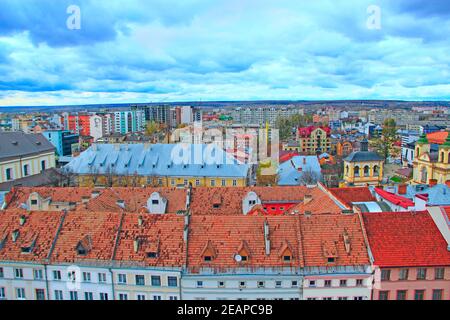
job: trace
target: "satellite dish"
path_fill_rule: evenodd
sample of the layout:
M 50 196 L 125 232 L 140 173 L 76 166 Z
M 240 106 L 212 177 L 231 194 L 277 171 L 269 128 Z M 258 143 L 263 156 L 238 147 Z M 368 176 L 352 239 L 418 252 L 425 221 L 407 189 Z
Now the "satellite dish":
M 241 256 L 237 254 L 236 256 L 235 254 L 235 261 L 237 262 L 241 262 L 242 261 L 242 257 Z

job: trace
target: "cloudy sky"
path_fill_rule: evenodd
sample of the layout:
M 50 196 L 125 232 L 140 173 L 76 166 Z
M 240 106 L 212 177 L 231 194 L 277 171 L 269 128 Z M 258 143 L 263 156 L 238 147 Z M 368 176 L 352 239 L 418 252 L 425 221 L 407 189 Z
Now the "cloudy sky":
M 444 0 L 272 0 L 57 0 L 0 0 L 0 106 L 183 101 L 203 100 L 320 99 L 375 99 L 450 100 L 450 1 Z M 74 22 L 66 10 L 71 4 L 80 7 L 80 30 L 67 28 L 67 20 Z M 371 5 L 377 5 L 381 11 L 379 27 Z

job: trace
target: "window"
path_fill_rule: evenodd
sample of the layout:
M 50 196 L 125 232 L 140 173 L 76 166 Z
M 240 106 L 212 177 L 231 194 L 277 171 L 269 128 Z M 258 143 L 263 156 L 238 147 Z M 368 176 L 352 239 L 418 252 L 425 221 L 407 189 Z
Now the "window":
M 104 273 L 98 273 L 98 282 L 101 283 L 106 283 L 106 274 Z
M 348 300 L 348 297 L 338 297 L 338 300 L 342 300 L 340 301 L 344 300 Z
M 61 280 L 61 271 L 57 270 L 54 270 L 53 273 L 53 279 L 56 280 Z
M 291 282 L 291 286 L 294 288 L 298 287 L 298 281 L 295 281 L 295 280 Z
M 310 280 L 309 283 L 309 287 L 316 287 L 316 281 L 314 280 Z
M 153 286 L 157 286 L 157 287 L 161 286 L 161 277 L 159 276 L 151 276 L 151 285 Z
M 13 179 L 12 170 L 11 168 L 7 168 L 5 173 L 6 175 L 6 180 L 8 181 Z
M 415 290 L 415 300 L 424 300 L 424 296 L 425 290 Z
M 119 300 L 123 301 L 128 300 L 128 294 L 122 293 L 120 293 L 119 296 Z
M 200 180 L 197 179 L 195 182 L 195 184 L 197 187 L 200 186 Z
M 335 263 L 335 258 L 334 257 L 330 257 L 327 259 L 328 263 Z
M 290 262 L 292 258 L 290 255 L 286 255 L 284 256 L 283 257 L 283 261 L 286 262 Z
M 215 187 L 216 183 L 216 181 L 215 180 L 211 180 L 210 183 L 211 187 Z
M 237 180 L 233 180 L 233 185 L 234 187 L 237 186 Z
M 126 274 L 118 274 L 118 283 L 121 284 L 126 284 L 127 282 Z
M 87 272 L 83 272 L 83 281 L 86 282 L 91 282 L 91 273 Z
M 108 299 L 108 293 L 100 293 L 100 300 L 105 301 L 109 300 Z
M 276 281 L 275 284 L 276 289 L 277 288 L 281 288 L 282 286 L 282 281 Z
M 63 300 L 63 294 L 62 290 L 55 290 L 54 292 L 55 300 Z
M 225 286 L 225 282 L 223 281 L 219 281 L 218 284 L 219 289 L 220 288 L 224 288 Z
M 210 256 L 204 256 L 204 262 L 211 262 L 212 261 L 212 257 Z
M 326 287 L 331 287 L 331 283 L 332 284 L 331 280 L 325 280 L 324 285 Z
M 380 291 L 379 294 L 379 300 L 388 300 L 389 295 L 389 291 Z
M 177 287 L 178 284 L 177 277 L 169 276 L 168 279 L 168 286 L 171 287 Z
M 174 301 L 178 300 L 178 297 L 176 296 L 169 296 L 169 300 Z
M 157 301 L 162 300 L 162 297 L 158 295 L 154 295 L 153 298 L 153 300 Z
M 70 291 L 69 294 L 70 296 L 70 300 L 78 300 L 78 292 L 74 291 Z
M 374 169 L 374 176 L 377 177 L 379 176 L 379 166 L 375 165 L 373 171 Z
M 445 269 L 443 268 L 436 268 L 435 271 L 435 278 L 436 280 L 440 280 L 444 279 L 444 277 Z
M 397 300 L 406 300 L 407 291 L 405 290 L 398 290 L 397 293 Z
M 347 280 L 340 280 L 340 287 L 346 287 L 347 285 Z
M 23 288 L 16 288 L 16 298 L 19 300 L 25 300 L 26 298 L 25 293 L 25 289 Z
M 43 160 L 42 159 L 41 164 L 42 171 L 45 171 L 46 169 L 46 162 L 47 161 Z
M 365 166 L 364 169 L 364 177 L 369 177 L 369 171 L 370 173 L 369 166 Z
M 135 278 L 136 281 L 136 285 L 141 286 L 145 286 L 145 279 L 144 275 L 136 275 Z
M 73 282 L 74 284 L 76 281 L 76 272 L 74 271 L 70 271 L 72 272 L 68 272 L 67 276 L 69 281 Z
M 381 269 L 381 281 L 388 281 L 390 280 L 390 276 L 391 270 L 387 269 L 383 269 L 382 271 Z
M 22 279 L 23 277 L 23 269 L 19 268 L 15 268 L 14 270 L 15 278 L 18 279 Z
M 360 175 L 359 170 L 360 172 L 360 170 L 359 166 L 355 166 L 354 169 L 354 175 L 355 177 L 359 177 Z
M 264 288 L 265 286 L 265 282 L 263 281 L 258 281 L 257 285 L 259 289 L 260 288 Z
M 427 269 L 425 268 L 418 268 L 417 271 L 417 280 L 425 280 L 426 278 L 426 273 Z
M 353 300 L 359 301 L 363 300 L 363 297 L 361 296 L 356 296 L 356 298 L 355 296 Z
M 241 288 L 245 288 L 246 286 L 246 282 L 244 281 L 240 281 L 239 284 L 240 289 Z
M 332 300 L 332 297 L 325 297 L 321 299 L 324 300 L 328 300 L 326 301 L 331 300 Z
M 24 165 L 23 168 L 23 172 L 25 173 L 23 173 L 25 177 L 29 175 L 29 165 Z
M 434 289 L 432 293 L 432 300 L 442 300 L 443 290 L 441 289 Z
M 399 272 L 399 280 L 406 280 L 408 279 L 409 269 L 401 269 Z
M 34 279 L 37 280 L 42 280 L 43 278 L 43 271 L 40 269 L 35 269 L 34 271 L 33 269 Z
M 360 287 L 363 286 L 363 279 L 357 279 L 356 282 L 356 286 Z
M 5 287 L 4 289 L 4 287 L 0 287 L 0 299 L 6 299 Z
M 93 293 L 91 292 L 85 292 L 85 300 L 93 300 Z
M 3 267 L 0 267 L 0 278 L 4 278 L 4 271 Z
M 146 295 L 144 294 L 137 294 L 137 300 L 140 301 L 145 301 L 146 299 Z
M 196 283 L 197 288 L 203 288 L 203 281 L 197 281 L 197 285 Z

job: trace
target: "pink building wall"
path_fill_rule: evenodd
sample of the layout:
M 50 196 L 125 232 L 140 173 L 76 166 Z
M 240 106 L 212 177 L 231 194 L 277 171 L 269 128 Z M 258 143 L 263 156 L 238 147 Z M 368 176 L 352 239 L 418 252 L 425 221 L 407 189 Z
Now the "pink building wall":
M 442 300 L 450 300 L 450 267 L 444 267 L 444 280 L 435 280 L 435 267 L 427 267 L 426 276 L 426 280 L 417 280 L 417 267 L 413 267 L 409 268 L 408 276 L 408 280 L 399 280 L 399 274 L 401 269 L 407 269 L 406 268 L 382 268 L 391 270 L 390 275 L 390 281 L 380 281 L 380 278 L 376 276 L 373 292 L 373 300 L 379 300 L 380 291 L 388 291 L 388 300 L 397 300 L 397 290 L 407 290 L 406 300 L 414 300 L 415 296 L 415 290 L 425 290 L 424 300 L 432 300 L 433 289 L 443 289 Z M 381 275 L 381 271 L 377 268 L 377 273 Z

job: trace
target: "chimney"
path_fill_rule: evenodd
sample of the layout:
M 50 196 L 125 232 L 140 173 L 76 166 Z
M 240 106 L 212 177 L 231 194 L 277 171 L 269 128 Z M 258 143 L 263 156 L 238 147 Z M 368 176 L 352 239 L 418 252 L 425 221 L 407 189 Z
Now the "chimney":
M 139 247 L 140 243 L 139 239 L 135 239 L 133 243 L 133 248 L 135 253 L 137 253 L 139 251 Z
M 448 185 L 446 186 L 450 188 L 450 180 L 447 180 L 445 184 Z
M 400 184 L 398 187 L 398 194 L 401 195 L 405 195 L 407 192 L 407 185 L 405 184 Z
M 89 201 L 90 197 L 83 196 L 82 199 L 82 204 L 87 204 Z
M 20 226 L 23 226 L 25 224 L 26 220 L 26 219 L 25 215 L 21 215 L 23 216 L 20 216 L 19 222 Z
M 304 217 L 311 217 L 312 216 L 312 212 L 310 211 L 305 211 L 304 215 L 306 216 Z
M 313 200 L 313 196 L 310 194 L 306 194 L 304 197 L 304 203 L 305 205 L 309 203 Z
M 266 255 L 270 255 L 270 251 L 271 247 L 270 248 L 269 230 L 270 230 L 269 225 L 267 220 L 265 220 L 264 225 L 264 229 L 265 247 L 265 253 Z

